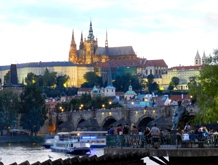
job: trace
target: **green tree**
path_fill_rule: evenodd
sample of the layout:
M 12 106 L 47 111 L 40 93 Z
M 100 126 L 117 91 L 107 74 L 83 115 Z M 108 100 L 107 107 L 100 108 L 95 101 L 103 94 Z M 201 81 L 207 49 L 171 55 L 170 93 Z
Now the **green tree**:
M 50 72 L 47 67 L 45 70 L 45 72 L 43 76 L 43 80 L 44 86 L 51 87 L 55 85 L 56 85 L 57 79 L 56 73 L 57 74 L 56 72 Z
M 168 90 L 173 90 L 174 89 L 174 85 L 172 83 L 172 81 L 169 83 Z
M 98 83 L 99 76 L 95 74 L 97 73 L 93 72 L 87 72 L 84 76 L 85 81 L 87 82 L 91 82 Z
M 196 78 L 196 76 L 191 76 L 190 78 L 189 76 L 189 80 L 188 85 L 187 83 L 189 90 L 190 88 L 190 87 L 194 85 L 195 87 L 197 85 Z
M 14 91 L 7 89 L 3 89 L 5 90 L 0 91 L 0 127 L 1 125 L 2 129 L 4 128 L 16 128 L 18 127 L 17 122 L 18 124 L 18 114 L 19 104 L 18 95 L 13 92 Z
M 66 87 L 67 87 L 67 81 L 69 80 L 69 76 L 65 75 L 61 76 L 58 76 L 57 79 L 57 84 L 56 82 L 57 87 L 61 88 Z
M 197 78 L 197 82 L 199 82 L 195 85 L 191 85 L 190 88 L 190 95 L 191 95 L 197 100 L 197 104 L 199 108 L 199 110 L 195 118 L 195 122 L 198 123 L 217 123 L 218 119 L 218 90 L 217 86 L 218 82 L 218 65 L 211 65 L 211 61 L 213 64 L 217 64 L 218 60 L 218 50 L 214 50 L 214 56 L 210 58 L 209 64 L 204 65 L 204 67 L 200 70 L 200 74 Z
M 121 76 L 117 75 L 119 76 L 116 76 L 115 81 L 114 80 L 113 85 L 116 89 L 116 91 L 120 91 L 124 92 L 128 90 L 130 83 L 132 86 L 133 90 L 141 90 L 142 86 L 138 77 L 137 76 L 133 76 L 129 73 L 128 73 L 126 74 L 125 74 Z
M 34 132 L 35 134 L 37 134 L 40 129 L 44 124 L 44 123 L 47 118 L 46 113 L 47 115 L 47 110 L 45 104 L 45 99 L 42 95 L 42 91 L 38 86 L 37 84 L 31 84 L 26 86 L 25 87 L 23 93 L 21 93 L 20 98 L 20 107 L 19 109 L 21 114 L 20 125 L 25 129 L 29 130 L 31 133 L 32 136 Z
M 36 83 L 37 79 L 37 77 L 34 73 L 30 72 L 31 73 L 28 73 L 26 78 L 25 79 L 26 84 L 29 85 L 35 83 Z
M 154 81 L 154 75 L 153 74 L 149 74 L 147 77 L 147 86 L 150 94 L 152 91 L 152 85 Z
M 173 84 L 175 88 L 176 87 L 177 90 L 177 85 L 179 85 L 180 79 L 177 77 L 172 77 L 171 82 L 172 82 L 172 86 Z
M 4 77 L 4 84 L 8 84 L 10 80 L 10 71 L 8 71 Z

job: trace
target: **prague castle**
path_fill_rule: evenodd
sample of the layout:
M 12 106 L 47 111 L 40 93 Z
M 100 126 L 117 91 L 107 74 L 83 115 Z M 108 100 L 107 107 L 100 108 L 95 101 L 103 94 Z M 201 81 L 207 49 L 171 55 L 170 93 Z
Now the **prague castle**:
M 72 39 L 70 47 L 69 56 L 69 61 L 75 64 L 90 64 L 98 62 L 104 62 L 113 60 L 130 59 L 136 59 L 137 57 L 132 47 L 132 46 L 111 47 L 108 46 L 107 32 L 106 31 L 105 47 L 99 47 L 97 37 L 96 40 L 93 33 L 92 22 L 90 22 L 89 32 L 88 37 L 83 39 L 83 33 L 81 33 L 81 37 L 80 41 L 79 50 L 77 50 L 77 47 L 74 38 L 74 30 L 72 34 Z

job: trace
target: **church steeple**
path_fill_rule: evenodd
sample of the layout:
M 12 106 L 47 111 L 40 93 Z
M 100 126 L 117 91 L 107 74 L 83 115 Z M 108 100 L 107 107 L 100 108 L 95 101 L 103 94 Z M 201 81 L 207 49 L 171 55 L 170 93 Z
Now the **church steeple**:
M 71 44 L 70 47 L 69 56 L 68 60 L 74 63 L 77 63 L 77 52 L 76 45 L 74 37 L 74 31 L 73 29 L 72 34 Z
M 72 32 L 72 41 L 76 41 L 74 39 L 74 29 Z
M 90 20 L 90 26 L 89 31 L 88 40 L 94 40 L 94 38 L 92 26 L 92 22 Z
M 83 49 L 84 46 L 83 41 L 83 33 L 81 31 L 81 36 L 79 49 Z
M 202 65 L 206 64 L 207 62 L 207 58 L 205 54 L 205 50 L 202 57 Z
M 198 49 L 195 57 L 195 66 L 201 65 L 201 58 L 199 54 Z
M 105 44 L 105 48 L 108 48 L 108 42 L 107 31 L 106 32 L 106 37 Z

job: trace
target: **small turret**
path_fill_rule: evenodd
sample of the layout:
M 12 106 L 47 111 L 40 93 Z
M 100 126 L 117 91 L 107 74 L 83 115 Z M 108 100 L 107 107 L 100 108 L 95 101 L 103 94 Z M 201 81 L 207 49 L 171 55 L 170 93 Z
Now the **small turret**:
M 198 49 L 195 57 L 195 66 L 197 66 L 201 65 L 201 58 L 199 54 Z
M 202 65 L 206 64 L 207 62 L 207 58 L 205 54 L 205 50 L 202 57 Z

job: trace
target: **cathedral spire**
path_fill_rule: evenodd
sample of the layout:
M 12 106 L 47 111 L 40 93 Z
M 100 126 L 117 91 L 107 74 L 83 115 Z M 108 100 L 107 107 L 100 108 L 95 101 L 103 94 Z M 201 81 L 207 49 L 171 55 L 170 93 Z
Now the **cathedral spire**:
M 81 31 L 81 38 L 80 42 L 83 42 L 83 33 Z
M 106 32 L 106 38 L 105 43 L 105 47 L 108 48 L 108 42 L 107 31 Z
M 73 28 L 72 35 L 72 41 L 76 41 L 74 39 L 74 30 Z
M 89 31 L 88 40 L 94 40 L 94 38 L 92 26 L 92 22 L 90 20 L 90 26 Z
M 81 36 L 79 49 L 83 49 L 83 44 L 84 46 L 83 41 L 83 33 L 81 31 Z

